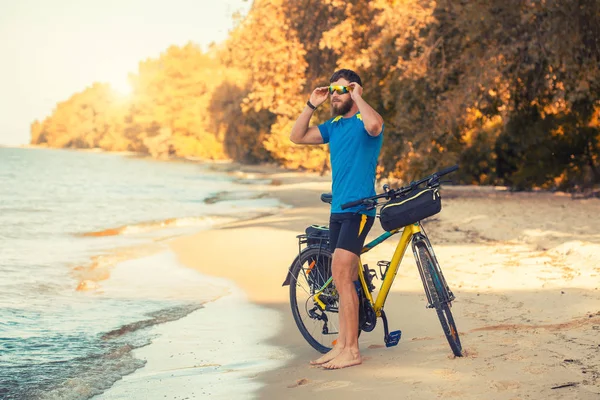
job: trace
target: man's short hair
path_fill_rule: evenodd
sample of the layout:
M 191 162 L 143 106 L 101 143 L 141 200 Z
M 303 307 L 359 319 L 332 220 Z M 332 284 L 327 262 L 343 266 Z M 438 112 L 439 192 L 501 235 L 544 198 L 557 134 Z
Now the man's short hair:
M 361 79 L 357 73 L 351 70 L 347 69 L 341 69 L 334 72 L 330 79 L 330 83 L 332 83 L 342 78 L 347 80 L 349 83 L 354 82 L 358 83 L 362 87 L 362 83 Z

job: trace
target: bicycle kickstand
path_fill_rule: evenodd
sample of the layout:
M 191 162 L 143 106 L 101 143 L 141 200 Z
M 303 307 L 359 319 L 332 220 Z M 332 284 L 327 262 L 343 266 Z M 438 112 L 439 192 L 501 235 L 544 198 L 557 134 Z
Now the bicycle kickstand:
M 397 330 L 395 331 L 389 332 L 388 328 L 388 324 L 386 316 L 384 311 L 382 308 L 381 313 L 381 317 L 383 321 L 384 327 L 384 341 L 386 345 L 386 347 L 390 347 L 395 346 L 397 345 L 401 337 L 401 330 Z

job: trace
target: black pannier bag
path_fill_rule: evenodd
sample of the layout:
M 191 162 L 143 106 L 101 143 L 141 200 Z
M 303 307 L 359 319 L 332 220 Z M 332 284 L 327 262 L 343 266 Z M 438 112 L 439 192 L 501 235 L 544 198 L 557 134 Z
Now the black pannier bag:
M 310 269 L 306 272 L 307 276 L 307 280 L 311 287 L 312 292 L 318 291 L 325 283 L 331 275 L 331 261 L 328 250 L 318 254 L 320 255 L 313 255 L 312 258 L 306 261 Z M 329 250 L 329 227 L 321 225 L 311 225 L 305 230 L 308 247 L 319 247 Z
M 441 212 L 441 199 L 438 188 L 427 188 L 425 189 L 416 189 L 401 197 L 393 200 L 384 205 L 381 209 L 380 214 L 380 222 L 383 229 L 390 231 L 409 225 Z
M 314 225 L 310 225 L 312 226 L 307 227 L 305 231 L 307 238 L 307 244 L 310 246 L 322 246 L 329 247 L 329 228 L 326 226 Z

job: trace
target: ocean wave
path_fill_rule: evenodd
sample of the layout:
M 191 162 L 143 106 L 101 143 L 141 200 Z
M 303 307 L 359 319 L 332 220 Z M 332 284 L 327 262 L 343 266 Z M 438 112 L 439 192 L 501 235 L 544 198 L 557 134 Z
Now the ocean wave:
M 111 387 L 116 381 L 142 367 L 146 364 L 146 360 L 141 360 L 134 357 L 133 350 L 151 344 L 151 336 L 146 334 L 140 335 L 141 330 L 160 324 L 174 321 L 182 318 L 202 307 L 200 303 L 191 303 L 163 309 L 148 315 L 152 318 L 132 323 L 126 324 L 117 329 L 104 333 L 99 337 L 100 343 L 96 344 L 90 343 L 90 354 L 70 360 L 64 360 L 39 364 L 34 368 L 23 367 L 19 370 L 13 369 L 9 376 L 3 376 L 0 372 L 0 398 L 5 399 L 59 400 L 85 400 L 100 394 Z
M 189 304 L 158 311 L 150 314 L 151 318 L 124 325 L 117 329 L 108 332 L 102 335 L 100 339 L 107 340 L 116 338 L 132 332 L 134 332 L 151 326 L 160 324 L 177 320 L 198 309 L 204 307 L 200 304 Z
M 179 227 L 204 226 L 210 227 L 218 223 L 226 221 L 226 218 L 213 216 L 201 216 L 199 217 L 193 217 L 171 218 L 159 221 L 142 222 L 142 223 L 124 225 L 119 227 L 103 229 L 103 230 L 87 232 L 78 234 L 78 236 L 89 237 L 99 237 L 123 235 L 144 233 L 167 228 Z
M 253 200 L 262 199 L 268 197 L 268 193 L 261 192 L 257 192 L 231 191 L 222 191 L 216 193 L 210 196 L 203 200 L 207 204 L 214 204 L 220 202 L 228 201 L 247 200 Z
M 29 388 L 25 389 L 24 397 L 14 397 L 23 398 L 43 400 L 85 400 L 102 393 L 113 385 L 116 381 L 142 367 L 146 364 L 145 360 L 136 359 L 131 352 L 140 346 L 136 346 L 129 344 L 122 344 L 101 355 L 94 355 L 74 360 L 75 368 L 71 368 L 75 374 L 65 378 L 62 382 L 43 389 L 35 388 Z

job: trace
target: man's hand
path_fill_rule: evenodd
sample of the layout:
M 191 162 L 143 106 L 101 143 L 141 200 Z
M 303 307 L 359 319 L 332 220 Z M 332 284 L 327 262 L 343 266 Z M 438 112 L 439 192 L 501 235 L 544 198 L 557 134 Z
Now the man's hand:
M 356 82 L 352 82 L 347 85 L 350 89 L 350 94 L 352 99 L 355 100 L 362 97 L 363 88 L 357 83 Z
M 329 87 L 317 87 L 312 93 L 310 97 L 310 102 L 316 107 L 317 107 L 327 100 L 329 95 L 328 88 Z
M 383 127 L 383 119 L 362 97 L 363 88 L 357 82 L 353 82 L 348 85 L 351 90 L 350 93 L 352 99 L 358 107 L 359 111 L 361 114 L 364 126 L 370 136 L 378 136 L 381 134 Z

